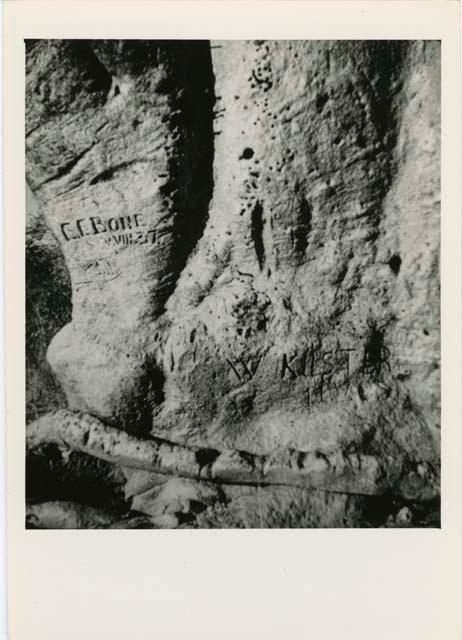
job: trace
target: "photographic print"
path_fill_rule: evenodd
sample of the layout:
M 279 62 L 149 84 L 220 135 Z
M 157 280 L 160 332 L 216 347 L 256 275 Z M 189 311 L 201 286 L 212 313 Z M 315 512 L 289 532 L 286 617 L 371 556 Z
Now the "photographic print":
M 32 529 L 439 528 L 440 524 L 440 40 L 25 40 L 26 108 L 26 527 Z

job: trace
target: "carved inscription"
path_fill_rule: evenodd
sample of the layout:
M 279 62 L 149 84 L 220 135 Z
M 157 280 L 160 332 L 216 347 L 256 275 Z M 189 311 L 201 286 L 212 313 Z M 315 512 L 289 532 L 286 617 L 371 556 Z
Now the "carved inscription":
M 294 381 L 301 378 L 305 380 L 306 400 L 307 404 L 311 405 L 330 400 L 334 400 L 338 395 L 341 389 L 349 385 L 352 366 L 351 359 L 352 355 L 357 349 L 349 347 L 342 347 L 338 344 L 334 349 L 326 349 L 310 344 L 292 353 L 284 353 L 277 365 L 277 374 L 281 380 Z
M 101 257 L 96 259 L 91 260 L 78 264 L 78 279 L 75 284 L 84 284 L 98 280 L 107 281 L 111 280 L 120 275 L 121 271 L 114 263 L 111 257 Z
M 245 361 L 242 357 L 234 360 L 227 359 L 228 364 L 238 380 L 242 383 L 246 382 L 252 379 L 255 375 L 261 361 L 263 356 Z
M 285 353 L 283 354 L 280 367 L 280 378 L 290 377 L 293 380 L 300 376 L 307 377 L 313 377 L 319 375 L 327 376 L 338 373 L 343 372 L 348 379 L 350 375 L 350 353 L 357 350 L 353 348 L 346 348 L 338 347 L 333 350 L 322 350 L 311 345 L 295 353 L 290 356 Z
M 368 344 L 357 348 L 341 346 L 338 342 L 334 348 L 326 348 L 312 344 L 307 344 L 290 352 L 283 353 L 276 363 L 275 372 L 278 381 L 289 383 L 299 381 L 304 381 L 307 405 L 312 405 L 323 402 L 336 400 L 342 390 L 347 390 L 353 375 L 357 381 L 358 377 L 377 378 L 382 371 L 392 371 L 389 360 L 390 354 L 388 348 L 383 345 Z M 247 359 L 242 357 L 233 359 L 227 358 L 227 362 L 237 382 L 241 385 L 253 380 L 263 359 L 263 355 L 258 357 Z
M 95 238 L 103 240 L 105 244 L 117 247 L 121 247 L 133 245 L 159 245 L 171 235 L 172 231 L 170 227 L 147 228 L 142 214 L 136 214 L 116 217 L 111 217 L 105 220 L 99 216 L 92 216 L 71 222 L 64 222 L 59 225 L 62 236 L 66 242 L 78 241 L 84 238 Z
M 135 214 L 132 216 L 129 215 L 117 217 L 111 217 L 105 221 L 99 216 L 91 216 L 87 218 L 82 218 L 75 221 L 61 223 L 60 227 L 62 235 L 67 242 L 80 239 L 86 237 L 117 232 L 124 232 L 130 230 L 134 230 L 140 227 L 147 227 L 144 223 L 142 214 Z

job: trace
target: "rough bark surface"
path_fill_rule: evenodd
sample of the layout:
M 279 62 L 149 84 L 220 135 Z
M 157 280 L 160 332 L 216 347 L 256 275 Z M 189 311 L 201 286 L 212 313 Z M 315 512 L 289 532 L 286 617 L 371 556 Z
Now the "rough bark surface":
M 59 450 L 61 470 L 46 486 L 60 485 L 72 451 L 100 483 L 100 501 L 85 502 L 94 509 L 111 506 L 112 522 L 119 523 L 125 509 L 147 515 L 139 526 L 424 526 L 438 523 L 440 374 L 439 359 L 440 43 L 362 41 L 91 42 L 35 41 L 27 44 L 26 121 L 27 181 L 35 200 L 28 228 L 28 388 L 28 457 L 36 462 Z M 31 500 L 52 500 L 45 510 L 35 509 L 33 521 L 88 523 L 92 515 L 71 512 L 56 501 L 76 498 L 63 490 L 34 492 L 37 480 L 29 483 Z M 110 526 L 98 511 L 94 526 Z

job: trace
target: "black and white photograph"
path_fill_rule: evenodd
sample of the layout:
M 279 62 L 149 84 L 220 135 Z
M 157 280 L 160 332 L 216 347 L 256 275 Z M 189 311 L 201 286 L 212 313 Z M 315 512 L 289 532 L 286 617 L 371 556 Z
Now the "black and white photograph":
M 440 528 L 440 425 L 441 403 L 440 304 L 441 40 L 287 40 L 33 39 L 25 39 L 26 351 L 25 525 L 27 529 L 325 529 Z

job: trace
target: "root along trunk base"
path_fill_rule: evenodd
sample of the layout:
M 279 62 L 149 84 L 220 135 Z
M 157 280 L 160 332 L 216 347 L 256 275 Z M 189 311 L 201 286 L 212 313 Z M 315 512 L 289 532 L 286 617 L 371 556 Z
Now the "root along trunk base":
M 394 476 L 402 478 L 402 469 L 396 470 L 393 465 L 388 469 L 372 456 L 356 454 L 329 457 L 318 452 L 288 450 L 272 456 L 261 456 L 241 451 L 188 447 L 155 438 L 141 439 L 122 431 L 106 425 L 90 415 L 63 410 L 42 417 L 27 426 L 27 450 L 32 452 L 48 444 L 55 444 L 64 449 L 78 451 L 124 467 L 151 472 L 224 484 L 263 485 L 283 485 L 334 492 L 372 495 L 391 490 Z M 423 478 L 414 488 L 414 494 L 410 493 L 402 497 L 413 499 L 429 490 Z

